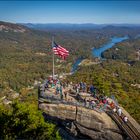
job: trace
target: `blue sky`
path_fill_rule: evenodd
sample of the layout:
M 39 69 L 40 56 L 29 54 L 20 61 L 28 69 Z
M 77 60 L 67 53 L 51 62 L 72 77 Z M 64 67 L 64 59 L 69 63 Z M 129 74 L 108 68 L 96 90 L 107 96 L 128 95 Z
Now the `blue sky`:
M 133 23 L 140 24 L 140 1 L 0 1 L 0 20 L 5 21 L 11 22 L 38 23 L 94 23 L 98 24 L 111 23 Z

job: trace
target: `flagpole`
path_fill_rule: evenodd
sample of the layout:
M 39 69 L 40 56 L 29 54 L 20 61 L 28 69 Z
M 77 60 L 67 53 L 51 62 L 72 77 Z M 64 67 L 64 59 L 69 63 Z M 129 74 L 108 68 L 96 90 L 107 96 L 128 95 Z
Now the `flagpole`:
M 54 52 L 52 50 L 53 58 L 53 72 L 52 75 L 53 73 L 52 77 L 54 80 Z M 52 38 L 52 49 L 54 45 L 54 35 Z

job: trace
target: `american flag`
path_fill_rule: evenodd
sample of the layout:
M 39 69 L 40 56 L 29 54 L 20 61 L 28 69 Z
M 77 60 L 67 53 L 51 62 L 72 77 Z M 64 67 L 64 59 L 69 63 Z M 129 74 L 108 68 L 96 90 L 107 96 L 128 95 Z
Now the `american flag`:
M 57 45 L 54 41 L 53 46 L 53 50 L 54 54 L 58 55 L 60 57 L 65 60 L 68 56 L 69 55 L 69 51 L 59 45 Z

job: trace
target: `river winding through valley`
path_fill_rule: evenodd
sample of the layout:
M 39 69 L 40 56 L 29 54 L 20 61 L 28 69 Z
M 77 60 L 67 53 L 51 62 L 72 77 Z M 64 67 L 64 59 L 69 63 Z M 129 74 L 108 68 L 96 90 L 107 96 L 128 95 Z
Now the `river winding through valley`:
M 95 57 L 101 58 L 102 60 L 101 54 L 108 49 L 112 48 L 114 45 L 130 38 L 127 36 L 123 36 L 125 37 L 115 37 L 111 38 L 111 40 L 107 43 L 103 45 L 99 48 L 93 48 L 92 51 L 92 55 Z M 83 58 L 78 58 L 75 62 L 72 67 L 71 73 L 74 73 L 77 69 L 80 63 L 82 62 Z

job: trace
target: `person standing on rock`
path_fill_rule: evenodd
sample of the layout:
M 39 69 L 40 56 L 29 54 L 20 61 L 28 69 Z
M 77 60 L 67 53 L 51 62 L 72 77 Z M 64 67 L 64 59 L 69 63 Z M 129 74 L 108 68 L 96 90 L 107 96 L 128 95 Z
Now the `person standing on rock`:
M 86 90 L 86 84 L 87 83 L 83 82 L 82 87 L 82 92 L 85 92 Z
M 49 87 L 48 82 L 47 80 L 45 84 L 45 89 L 49 90 L 48 89 Z
M 82 90 L 83 86 L 83 82 L 81 82 L 79 83 L 80 87 L 80 90 Z
M 66 101 L 67 99 L 67 91 L 64 91 L 65 99 Z
M 80 85 L 78 84 L 77 83 L 76 89 L 76 93 L 79 94 L 80 89 Z
M 128 122 L 128 118 L 125 116 L 124 116 L 123 120 L 126 124 Z
M 59 89 L 60 93 L 60 99 L 63 100 L 63 94 L 62 87 L 61 84 Z
M 84 99 L 84 105 L 86 108 L 86 96 Z
M 97 90 L 98 89 L 94 88 L 94 98 L 98 97 L 97 96 Z
M 63 86 L 64 90 L 66 87 L 66 83 L 64 81 Z
M 114 109 L 110 108 L 111 107 L 107 105 L 107 108 L 112 111 L 110 112 L 113 114 L 117 112 L 117 108 L 116 107 L 112 108 Z
M 93 94 L 94 92 L 94 86 L 92 84 L 89 89 L 90 89 L 90 93 Z
M 121 107 L 120 109 L 119 107 L 117 112 L 120 117 L 122 113 Z
M 56 94 L 59 94 L 59 88 L 57 84 L 56 89 Z

